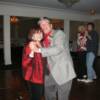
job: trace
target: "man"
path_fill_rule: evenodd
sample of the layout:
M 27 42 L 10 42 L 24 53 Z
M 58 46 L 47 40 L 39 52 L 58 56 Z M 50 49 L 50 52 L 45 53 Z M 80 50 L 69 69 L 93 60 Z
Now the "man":
M 44 47 L 42 48 L 38 48 L 34 46 L 30 45 L 34 52 L 41 52 L 44 57 L 47 57 L 49 73 L 45 75 L 45 99 L 48 100 L 56 100 L 56 94 L 58 95 L 58 99 L 61 100 L 68 100 L 70 89 L 71 91 L 72 79 L 75 78 L 75 72 L 74 72 L 72 60 L 70 54 L 69 49 L 66 38 L 64 37 L 66 37 L 63 31 L 59 30 L 53 30 L 52 24 L 51 24 L 49 19 L 47 18 L 43 18 L 38 21 L 40 22 L 38 22 L 44 34 L 44 42 L 43 40 Z
M 96 79 L 96 74 L 93 67 L 94 61 L 96 57 L 98 49 L 98 42 L 99 44 L 98 38 L 98 34 L 95 30 L 95 25 L 92 23 L 88 23 L 87 26 L 89 37 L 87 40 L 87 53 L 86 57 L 87 71 L 88 79 L 85 81 L 88 83 L 93 82 L 93 79 Z

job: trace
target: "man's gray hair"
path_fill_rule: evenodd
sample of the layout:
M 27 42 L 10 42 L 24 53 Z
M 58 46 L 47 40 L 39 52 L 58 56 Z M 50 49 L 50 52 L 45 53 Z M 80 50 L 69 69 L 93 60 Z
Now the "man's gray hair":
M 46 22 L 51 23 L 51 19 L 47 17 L 43 17 L 39 19 L 38 24 L 39 26 L 41 22 L 44 21 L 48 21 Z

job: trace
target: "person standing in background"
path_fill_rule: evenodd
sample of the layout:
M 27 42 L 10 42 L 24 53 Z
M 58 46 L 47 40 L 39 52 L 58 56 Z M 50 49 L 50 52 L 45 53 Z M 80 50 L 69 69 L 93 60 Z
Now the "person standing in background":
M 78 60 L 78 64 L 77 68 L 78 66 L 77 70 L 78 68 L 77 79 L 78 77 L 77 81 L 84 81 L 84 77 L 85 79 L 87 77 L 86 72 L 86 50 L 87 52 L 86 44 L 88 36 L 88 33 L 84 25 L 80 25 L 78 28 L 77 41 L 77 46 Z
M 84 82 L 88 83 L 93 82 L 93 79 L 96 79 L 96 75 L 93 64 L 94 64 L 94 61 L 97 55 L 98 51 L 98 47 L 99 41 L 98 34 L 95 30 L 95 26 L 94 23 L 89 23 L 87 24 L 87 28 L 89 35 L 89 36 L 91 39 L 88 38 L 87 41 L 86 45 L 87 51 L 86 60 L 87 70 L 87 74 L 88 76 L 86 81 Z

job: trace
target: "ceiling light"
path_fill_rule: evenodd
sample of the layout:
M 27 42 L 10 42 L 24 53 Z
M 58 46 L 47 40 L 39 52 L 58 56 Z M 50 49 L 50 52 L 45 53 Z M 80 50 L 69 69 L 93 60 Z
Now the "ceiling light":
M 70 7 L 76 3 L 77 3 L 81 0 L 57 0 L 60 2 L 66 5 L 66 7 Z

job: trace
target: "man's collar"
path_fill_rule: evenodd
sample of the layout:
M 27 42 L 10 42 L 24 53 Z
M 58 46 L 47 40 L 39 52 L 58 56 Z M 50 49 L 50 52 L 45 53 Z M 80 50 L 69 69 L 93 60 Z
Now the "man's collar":
M 49 37 L 47 36 L 52 37 L 54 33 L 54 31 L 53 30 L 52 30 L 44 35 L 47 37 Z

